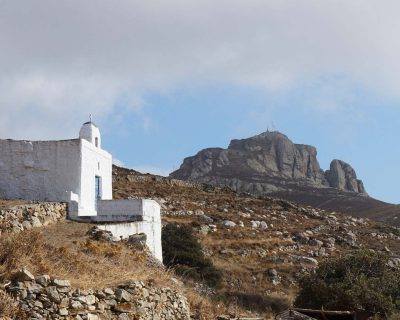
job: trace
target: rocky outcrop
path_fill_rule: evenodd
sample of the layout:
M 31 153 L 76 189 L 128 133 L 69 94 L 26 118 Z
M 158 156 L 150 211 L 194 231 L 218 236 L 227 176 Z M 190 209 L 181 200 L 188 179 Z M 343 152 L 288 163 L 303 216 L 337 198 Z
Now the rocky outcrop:
M 317 149 L 312 146 L 294 143 L 283 134 L 279 132 L 266 132 L 250 138 L 239 140 L 232 140 L 227 149 L 217 148 L 204 149 L 194 156 L 185 159 L 179 169 L 169 176 L 173 178 L 222 186 L 227 186 L 239 192 L 246 192 L 258 195 L 301 188 L 326 188 L 330 187 L 345 191 L 361 193 L 366 193 L 361 181 L 357 179 L 355 172 L 350 165 L 338 160 L 332 162 L 330 170 L 325 172 L 321 169 L 317 159 Z
M 366 193 L 364 186 L 362 181 L 358 179 L 354 170 L 350 165 L 340 160 L 333 160 L 330 165 L 330 170 L 326 171 L 325 175 L 331 187 L 341 190 L 349 191 L 359 193 Z
M 148 285 L 141 281 L 131 281 L 113 288 L 107 288 L 96 290 L 73 289 L 68 280 L 62 280 L 44 275 L 36 277 L 25 268 L 15 273 L 13 281 L 5 287 L 5 291 L 15 299 L 21 310 L 25 312 L 30 319 L 73 319 L 84 320 L 117 319 L 122 320 L 127 319 L 148 320 L 155 319 L 186 320 L 190 319 L 189 307 L 186 298 L 175 290 L 168 288 L 159 288 Z
M 0 232 L 17 232 L 47 225 L 66 218 L 67 214 L 67 204 L 54 202 L 42 202 L 38 203 L 28 203 L 0 209 Z

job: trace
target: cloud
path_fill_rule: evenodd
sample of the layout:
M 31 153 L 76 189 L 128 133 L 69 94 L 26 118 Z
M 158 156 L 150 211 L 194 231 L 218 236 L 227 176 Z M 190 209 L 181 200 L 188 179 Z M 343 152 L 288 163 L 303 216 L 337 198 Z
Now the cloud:
M 286 92 L 304 84 L 312 83 L 317 79 L 340 77 L 381 94 L 400 98 L 397 89 L 400 85 L 400 39 L 397 34 L 400 24 L 397 14 L 400 9 L 400 3 L 396 1 L 355 0 L 351 1 L 275 1 L 253 0 L 152 1 L 122 0 L 117 1 L 91 0 L 82 1 L 74 0 L 0 0 L 0 132 L 0 136 L 45 138 L 57 135 L 68 137 L 78 129 L 74 127 L 91 113 L 102 119 L 119 112 L 121 101 L 133 112 L 141 111 L 143 94 L 150 91 L 165 92 L 178 87 L 229 84 L 258 87 L 270 94 Z M 319 103 L 326 109 L 337 108 L 336 102 L 342 99 L 329 92 L 334 98 Z

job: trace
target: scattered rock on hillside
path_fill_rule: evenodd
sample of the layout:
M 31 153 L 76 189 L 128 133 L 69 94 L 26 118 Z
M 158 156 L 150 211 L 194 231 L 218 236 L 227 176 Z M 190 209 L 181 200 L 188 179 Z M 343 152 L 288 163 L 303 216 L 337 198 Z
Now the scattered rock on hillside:
M 232 228 L 236 226 L 236 223 L 232 221 L 228 220 L 226 220 L 222 222 L 222 225 L 227 228 Z
M 381 225 L 370 220 L 352 217 L 338 212 L 308 207 L 291 202 L 266 196 L 260 197 L 235 193 L 230 190 L 216 187 L 205 192 L 201 184 L 180 181 L 178 188 L 175 179 L 159 178 L 155 181 L 152 177 L 142 176 L 132 184 L 126 184 L 126 178 L 121 175 L 118 190 L 126 196 L 149 196 L 154 192 L 165 199 L 163 217 L 164 221 L 192 226 L 197 232 L 198 240 L 202 244 L 204 253 L 207 258 L 212 258 L 223 272 L 223 290 L 232 292 L 255 293 L 262 295 L 266 293 L 291 294 L 295 289 L 302 274 L 315 268 L 326 258 L 333 257 L 350 252 L 357 247 L 370 248 L 382 252 L 386 246 L 390 248 L 392 257 L 398 256 L 400 233 L 398 229 Z M 223 224 L 224 220 L 236 223 L 236 227 L 226 228 Z M 327 187 L 340 198 L 343 193 Z M 268 273 L 268 269 L 275 269 L 279 276 Z M 203 214 L 211 217 L 215 223 L 209 223 Z M 259 227 L 263 221 L 267 227 L 264 231 Z M 360 198 L 366 198 L 355 193 L 351 195 Z
M 214 222 L 214 220 L 210 217 L 204 214 L 199 214 L 201 215 L 198 215 L 199 220 L 205 223 L 210 224 Z
M 112 242 L 114 237 L 113 236 L 112 232 L 105 230 L 100 229 L 98 226 L 93 226 L 87 233 L 92 239 L 100 241 L 105 241 Z
M 128 244 L 133 246 L 138 249 L 143 250 L 146 248 L 147 235 L 143 233 L 138 234 L 130 235 L 127 241 Z

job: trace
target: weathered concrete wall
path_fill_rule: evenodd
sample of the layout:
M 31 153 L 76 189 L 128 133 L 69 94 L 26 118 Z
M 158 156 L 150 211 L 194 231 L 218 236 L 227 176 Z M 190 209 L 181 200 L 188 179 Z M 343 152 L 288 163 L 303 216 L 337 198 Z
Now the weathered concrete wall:
M 101 290 L 80 290 L 71 288 L 69 281 L 51 278 L 47 275 L 35 277 L 27 270 L 23 269 L 15 274 L 16 280 L 6 288 L 6 292 L 13 296 L 19 303 L 21 309 L 25 310 L 32 319 L 86 319 L 90 320 L 111 319 L 126 319 L 149 320 L 159 319 L 170 320 L 190 320 L 189 306 L 186 298 L 175 290 L 168 288 L 161 288 L 148 285 L 140 281 L 131 281 L 114 288 L 105 288 Z
M 143 220 L 144 211 L 143 208 L 143 202 L 146 200 L 140 199 L 121 199 L 117 200 L 102 200 L 98 202 L 97 212 L 97 216 L 92 219 L 93 221 L 104 222 L 120 222 L 139 221 Z
M 70 193 L 79 194 L 80 188 L 80 142 L 77 140 L 53 141 L 30 141 L 0 140 L 0 197 L 6 199 L 21 199 L 43 201 L 70 201 L 72 194 Z

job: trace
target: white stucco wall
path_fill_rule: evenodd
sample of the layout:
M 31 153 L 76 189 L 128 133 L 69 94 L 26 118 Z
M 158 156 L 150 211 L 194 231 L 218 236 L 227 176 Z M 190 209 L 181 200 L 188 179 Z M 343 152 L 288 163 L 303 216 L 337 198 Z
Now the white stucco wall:
M 145 233 L 147 237 L 146 243 L 150 251 L 156 258 L 162 262 L 161 226 L 161 219 L 160 206 L 156 201 L 147 199 L 131 199 L 127 200 L 99 201 L 97 216 L 91 218 L 93 222 L 111 222 L 113 223 L 99 225 L 100 228 L 112 232 L 113 236 L 118 239 L 122 237 L 123 239 L 127 238 L 131 235 L 141 233 Z M 123 221 L 131 221 L 126 223 L 117 223 Z M 137 220 L 137 222 L 131 222 Z
M 96 215 L 95 186 L 95 176 L 101 177 L 101 199 L 112 199 L 112 155 L 84 139 L 77 139 L 57 141 L 37 141 L 9 140 L 0 140 L 0 198 L 9 199 L 21 199 L 43 201 L 61 201 L 70 202 L 69 211 L 72 216 L 91 216 Z
M 146 221 L 161 222 L 161 208 L 159 204 L 155 201 L 150 199 L 142 199 L 143 215 L 143 220 Z
M 120 223 L 104 224 L 98 225 L 99 229 L 110 231 L 116 239 L 127 239 L 130 235 L 142 233 L 146 234 L 146 244 L 152 254 L 161 262 L 163 261 L 162 255 L 161 234 L 161 222 L 153 222 L 144 221 L 140 222 Z
M 101 178 L 101 199 L 107 200 L 108 199 L 112 199 L 112 156 L 106 151 L 96 147 L 95 145 L 81 138 L 81 163 L 80 182 L 81 180 L 80 191 L 79 211 L 78 216 L 93 216 L 97 214 L 96 210 L 95 187 L 95 177 L 98 176 Z
M 84 139 L 88 141 L 94 145 L 96 145 L 96 138 L 97 140 L 97 147 L 101 149 L 101 138 L 100 131 L 96 125 L 91 122 L 87 122 L 82 125 L 82 126 L 79 133 L 79 137 L 80 139 Z
M 0 197 L 8 199 L 22 199 L 44 201 L 68 201 L 80 193 L 80 140 L 74 139 L 75 140 L 53 141 L 34 141 L 12 140 L 0 140 Z

